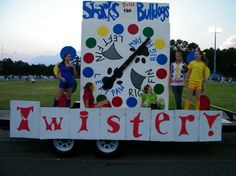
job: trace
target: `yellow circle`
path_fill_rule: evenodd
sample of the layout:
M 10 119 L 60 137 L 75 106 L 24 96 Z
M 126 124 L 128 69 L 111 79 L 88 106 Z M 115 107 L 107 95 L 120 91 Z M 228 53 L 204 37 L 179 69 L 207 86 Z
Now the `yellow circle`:
M 53 68 L 53 72 L 55 76 L 57 76 L 58 70 L 58 64 L 55 64 Z
M 176 70 L 176 73 L 179 73 L 180 71 L 181 70 Z
M 162 39 L 156 39 L 154 42 L 154 44 L 155 48 L 160 49 L 161 49 L 165 48 L 165 44 L 166 45 L 164 40 Z
M 109 32 L 109 28 L 105 26 L 100 26 L 97 30 L 98 35 L 100 35 L 102 37 L 106 36 Z

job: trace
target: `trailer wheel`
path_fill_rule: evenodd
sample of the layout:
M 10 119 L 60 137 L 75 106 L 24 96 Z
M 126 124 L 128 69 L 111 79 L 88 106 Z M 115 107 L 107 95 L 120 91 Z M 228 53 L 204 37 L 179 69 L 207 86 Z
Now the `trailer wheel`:
M 98 155 L 104 157 L 113 157 L 117 156 L 120 146 L 120 145 L 119 141 L 115 140 L 98 140 L 96 141 L 97 153 Z
M 77 148 L 77 141 L 70 139 L 54 139 L 50 142 L 52 142 L 52 148 L 56 155 L 61 156 L 69 156 L 75 153 L 75 152 Z

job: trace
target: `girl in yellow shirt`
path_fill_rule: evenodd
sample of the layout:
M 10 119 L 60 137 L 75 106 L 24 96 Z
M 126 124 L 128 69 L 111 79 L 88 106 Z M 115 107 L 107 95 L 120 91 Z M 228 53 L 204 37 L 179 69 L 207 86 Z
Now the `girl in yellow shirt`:
M 202 87 L 204 89 L 205 89 L 206 81 L 206 76 L 205 72 L 206 66 L 204 62 L 203 61 L 203 53 L 200 51 L 196 51 L 195 54 L 195 60 L 191 61 L 189 65 L 188 66 L 188 72 L 186 76 L 186 80 L 188 80 L 189 78 L 188 85 L 188 95 L 186 100 L 185 103 L 184 109 L 189 109 L 190 102 L 192 98 L 194 90 L 196 93 L 196 100 L 195 109 L 198 110 L 200 109 L 200 96 Z

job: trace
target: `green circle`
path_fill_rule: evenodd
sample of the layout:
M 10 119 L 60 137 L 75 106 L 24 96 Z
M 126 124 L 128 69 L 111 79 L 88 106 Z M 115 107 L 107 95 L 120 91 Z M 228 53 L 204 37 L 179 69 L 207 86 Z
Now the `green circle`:
M 88 38 L 86 41 L 86 46 L 89 48 L 94 48 L 96 45 L 96 39 L 91 37 L 92 38 Z
M 96 97 L 96 102 L 100 102 L 104 100 L 107 100 L 107 97 L 104 95 L 101 94 Z
M 145 27 L 143 31 L 144 36 L 147 37 L 152 37 L 154 33 L 154 30 L 150 27 Z
M 157 94 L 162 94 L 164 91 L 164 86 L 161 84 L 156 84 L 154 87 L 154 92 Z

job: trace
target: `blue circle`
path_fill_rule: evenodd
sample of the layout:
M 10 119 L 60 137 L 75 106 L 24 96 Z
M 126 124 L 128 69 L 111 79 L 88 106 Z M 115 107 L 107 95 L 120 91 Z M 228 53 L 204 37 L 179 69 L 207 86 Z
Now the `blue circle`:
M 194 51 L 190 51 L 186 57 L 186 60 L 188 64 L 193 60 L 195 59 L 195 52 Z
M 66 54 L 70 54 L 71 56 L 71 60 L 74 60 L 76 56 L 76 50 L 71 46 L 66 46 L 62 48 L 60 52 L 60 57 L 63 59 L 65 55 Z
M 116 24 L 113 28 L 113 32 L 116 34 L 122 34 L 124 32 L 124 28 L 123 25 L 119 24 Z
M 157 61 L 160 65 L 163 65 L 167 63 L 167 59 L 168 60 L 166 55 L 162 54 L 160 54 L 159 56 L 158 54 Z
M 129 97 L 126 102 L 127 106 L 130 107 L 135 107 L 137 104 L 137 99 L 133 97 Z
M 93 76 L 94 72 L 92 68 L 90 67 L 86 67 L 85 69 L 84 67 L 83 74 L 86 78 L 91 78 Z

